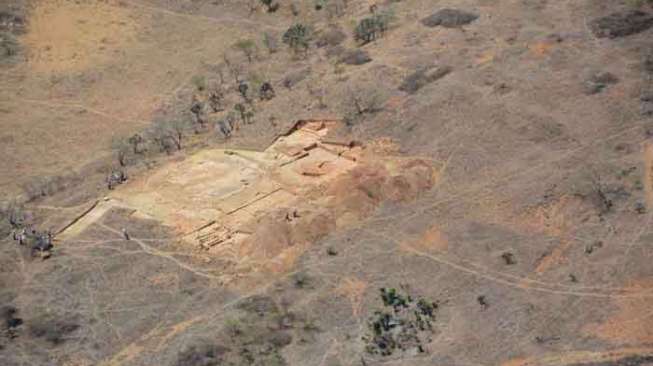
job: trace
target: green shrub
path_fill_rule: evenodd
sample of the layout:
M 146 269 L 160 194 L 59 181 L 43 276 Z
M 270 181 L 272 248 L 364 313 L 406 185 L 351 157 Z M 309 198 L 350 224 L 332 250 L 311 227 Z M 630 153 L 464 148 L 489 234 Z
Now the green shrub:
M 10 33 L 6 32 L 0 32 L 0 61 L 7 59 L 9 59 L 18 54 L 20 50 L 20 46 L 15 36 Z
M 296 54 L 302 51 L 306 52 L 310 46 L 310 42 L 312 38 L 312 31 L 309 27 L 299 23 L 293 25 L 284 33 L 283 38 L 283 42 L 289 46 Z
M 354 31 L 354 39 L 362 44 L 366 44 L 375 40 L 380 37 L 382 37 L 389 27 L 390 23 L 394 20 L 394 14 L 390 11 L 385 11 L 373 15 L 373 16 L 363 19 L 359 22 Z

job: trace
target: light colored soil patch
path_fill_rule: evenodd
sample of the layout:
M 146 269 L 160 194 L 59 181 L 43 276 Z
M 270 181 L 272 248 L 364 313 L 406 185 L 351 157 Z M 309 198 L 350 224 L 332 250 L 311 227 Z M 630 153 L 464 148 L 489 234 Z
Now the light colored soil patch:
M 93 208 L 82 215 L 71 225 L 65 228 L 61 233 L 56 236 L 57 240 L 62 241 L 68 240 L 75 237 L 80 234 L 86 229 L 98 221 L 110 210 L 115 207 L 125 207 L 121 204 L 113 200 L 101 200 Z
M 140 26 L 134 19 L 130 10 L 113 2 L 87 0 L 83 1 L 40 0 L 31 11 L 28 31 L 24 37 L 24 41 L 29 50 L 28 64 L 33 71 L 46 73 L 79 72 L 109 61 L 118 53 L 135 42 Z
M 590 325 L 586 328 L 587 332 L 603 339 L 622 344 L 651 344 L 653 341 L 653 310 L 651 310 L 650 302 L 645 299 L 616 299 L 616 304 L 619 309 L 613 316 L 609 318 L 603 323 Z M 637 282 L 624 288 L 630 291 L 645 291 L 651 288 L 651 281 Z
M 501 364 L 503 366 L 558 366 L 571 365 L 588 364 L 592 363 L 595 364 L 612 362 L 633 356 L 645 356 L 653 354 L 653 349 L 649 348 L 625 348 L 606 351 L 573 351 L 546 355 L 542 357 L 524 358 L 519 358 L 513 359 Z
M 427 252 L 431 251 L 436 252 L 446 252 L 448 248 L 449 244 L 447 239 L 438 226 L 434 225 L 428 229 L 420 236 L 416 239 L 404 242 L 401 246 L 403 248 L 418 250 L 423 252 Z
M 350 303 L 352 308 L 352 312 L 355 317 L 359 317 L 361 312 L 364 295 L 367 289 L 369 284 L 366 282 L 356 278 L 352 278 L 348 277 L 348 278 L 343 279 L 336 289 L 336 293 L 347 298 Z

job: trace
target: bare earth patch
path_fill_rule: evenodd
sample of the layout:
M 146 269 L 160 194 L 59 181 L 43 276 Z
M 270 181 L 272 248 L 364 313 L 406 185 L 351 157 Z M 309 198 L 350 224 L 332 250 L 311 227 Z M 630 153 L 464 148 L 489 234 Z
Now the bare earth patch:
M 143 24 L 138 23 L 128 8 L 118 6 L 117 2 L 89 1 L 74 2 L 59 0 L 44 0 L 36 3 L 31 12 L 29 30 L 24 36 L 24 41 L 29 50 L 28 65 L 34 72 L 53 73 L 80 72 L 111 61 L 116 55 L 132 45 L 136 40 Z

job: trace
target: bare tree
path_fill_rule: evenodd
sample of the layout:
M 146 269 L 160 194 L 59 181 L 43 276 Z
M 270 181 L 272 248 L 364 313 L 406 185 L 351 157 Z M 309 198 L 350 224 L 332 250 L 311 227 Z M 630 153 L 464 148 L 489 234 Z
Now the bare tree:
M 129 154 L 132 150 L 130 143 L 126 140 L 122 138 L 113 138 L 111 147 L 113 152 L 120 166 L 123 167 L 127 165 L 127 158 Z
M 242 52 L 250 63 L 256 56 L 258 52 L 258 47 L 254 41 L 250 39 L 243 39 L 245 40 L 240 40 L 234 44 L 234 47 Z
M 145 152 L 145 147 L 144 149 L 143 145 L 145 141 L 141 135 L 137 133 L 132 136 L 128 139 L 129 144 L 132 146 L 132 150 L 134 154 L 141 154 Z
M 244 66 L 234 58 L 229 56 L 226 53 L 222 56 L 226 67 L 236 83 L 240 83 L 241 77 L 244 73 Z
M 345 109 L 344 114 L 344 120 L 347 125 L 351 126 L 356 124 L 364 119 L 368 115 L 374 114 L 382 110 L 386 97 L 381 87 L 373 85 L 363 85 L 354 89 L 350 89 L 346 94 L 344 102 Z
M 225 107 L 224 106 L 224 93 L 220 87 L 214 87 L 209 93 L 208 100 L 209 106 L 214 113 L 217 112 L 224 111 Z

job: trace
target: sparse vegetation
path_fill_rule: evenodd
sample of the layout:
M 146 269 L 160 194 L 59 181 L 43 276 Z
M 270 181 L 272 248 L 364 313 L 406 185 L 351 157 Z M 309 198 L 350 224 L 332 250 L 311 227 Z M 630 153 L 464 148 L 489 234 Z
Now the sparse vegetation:
M 350 89 L 346 94 L 344 102 L 345 110 L 343 120 L 349 126 L 353 126 L 364 120 L 367 116 L 375 114 L 382 110 L 386 98 L 379 87 L 371 85 L 362 85 L 355 89 Z
M 114 137 L 111 144 L 111 148 L 118 163 L 121 167 L 125 167 L 128 162 L 127 160 L 129 155 L 132 151 L 132 147 L 128 141 L 122 138 L 116 138 Z
M 243 53 L 250 63 L 256 56 L 258 52 L 258 47 L 254 41 L 250 39 L 245 39 L 239 41 L 234 44 L 234 47 Z
M 73 172 L 58 175 L 46 176 L 36 176 L 23 185 L 23 191 L 26 195 L 27 201 L 29 202 L 39 198 L 50 196 L 67 188 L 75 185 L 82 178 Z
M 641 340 L 641 329 L 651 329 L 647 316 L 648 270 L 653 170 L 653 128 L 646 117 L 653 116 L 653 51 L 648 50 L 653 0 L 628 0 L 640 9 L 625 10 L 624 2 L 580 2 L 572 7 L 552 1 L 450 2 L 461 11 L 444 11 L 441 2 L 324 0 L 166 1 L 139 8 L 97 1 L 12 1 L 0 6 L 0 66 L 5 98 L 0 103 L 3 200 L 0 212 L 0 359 L 10 365 L 90 365 L 104 362 L 185 366 L 512 364 L 562 356 L 576 364 L 646 364 L 653 356 L 629 355 Z M 27 2 L 24 34 L 12 31 L 2 13 Z M 587 30 L 598 16 L 607 39 L 596 40 Z M 53 256 L 47 263 L 29 257 L 52 249 Z M 600 174 L 588 179 L 582 172 L 595 163 Z M 396 8 L 400 22 L 382 12 L 388 5 Z M 603 72 L 589 79 L 581 76 L 596 67 Z M 392 284 L 409 280 L 417 292 Z M 107 19 L 97 24 L 90 13 Z M 58 169 L 79 169 L 70 175 Z M 605 17 L 615 11 L 626 15 Z
M 238 114 L 240 116 L 242 124 L 249 124 L 253 123 L 254 111 L 250 108 L 248 108 L 246 104 L 241 103 L 237 103 L 234 107 L 234 109 Z
M 270 54 L 272 54 L 278 52 L 279 47 L 278 36 L 275 34 L 269 32 L 265 32 L 263 35 L 263 43 L 267 49 Z
M 627 0 L 627 2 L 631 7 L 640 8 L 646 5 L 653 5 L 653 0 Z
M 347 8 L 348 0 L 329 0 L 326 5 L 326 11 L 329 18 L 330 19 L 342 17 L 345 13 Z
M 5 61 L 3 60 L 8 60 L 17 55 L 20 51 L 20 45 L 18 41 L 14 35 L 8 32 L 0 32 L 0 62 Z
M 202 75 L 196 75 L 191 78 L 191 82 L 196 89 L 196 90 L 201 92 L 205 90 L 207 86 L 206 77 Z

